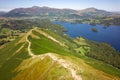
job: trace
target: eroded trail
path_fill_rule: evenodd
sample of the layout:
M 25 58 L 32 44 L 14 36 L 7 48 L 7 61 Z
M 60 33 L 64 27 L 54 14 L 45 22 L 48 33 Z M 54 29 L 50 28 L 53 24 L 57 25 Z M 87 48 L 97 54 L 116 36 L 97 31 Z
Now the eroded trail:
M 31 43 L 28 38 L 34 29 L 32 29 L 27 33 L 26 40 L 28 43 L 28 48 L 27 46 L 28 53 L 32 58 L 39 57 L 42 59 L 43 59 L 47 56 L 49 56 L 53 61 L 58 62 L 58 64 L 62 66 L 68 70 L 71 74 L 74 80 L 82 80 L 81 76 L 79 75 L 77 75 L 77 71 L 80 71 L 79 67 L 73 63 L 67 60 L 63 59 L 61 58 L 63 57 L 59 57 L 57 56 L 53 53 L 48 53 L 41 55 L 34 55 L 31 50 L 30 47 L 31 47 Z M 51 39 L 55 42 L 59 43 L 60 45 L 64 46 L 64 45 L 52 37 L 44 33 L 40 32 L 41 34 L 49 38 L 50 39 Z
M 30 48 L 31 47 L 31 43 L 28 38 L 31 33 L 32 33 L 33 29 L 32 29 L 27 33 L 26 40 L 28 42 L 28 46 L 27 51 L 28 49 L 28 53 L 31 57 L 35 57 L 35 56 L 32 52 Z
M 79 67 L 71 62 L 61 58 L 62 57 L 55 56 L 55 55 L 51 53 L 48 53 L 44 55 L 47 56 L 48 56 L 53 59 L 53 61 L 57 62 L 62 66 L 68 70 L 69 70 L 74 80 L 82 80 L 81 76 L 79 75 L 77 75 L 77 71 L 80 71 Z

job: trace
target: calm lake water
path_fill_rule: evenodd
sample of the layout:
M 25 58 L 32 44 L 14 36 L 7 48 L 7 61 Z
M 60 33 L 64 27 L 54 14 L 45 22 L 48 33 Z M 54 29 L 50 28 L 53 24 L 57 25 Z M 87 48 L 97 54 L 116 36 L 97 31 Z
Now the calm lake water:
M 75 24 L 71 24 L 70 22 L 62 22 L 56 21 L 53 23 L 58 24 L 59 24 L 65 27 L 65 28 L 69 31 L 65 33 L 74 38 L 75 38 L 79 36 L 85 37 L 85 38 L 99 42 L 105 42 L 111 44 L 116 50 L 120 51 L 120 26 L 110 26 L 105 29 L 106 28 L 102 28 L 105 26 L 99 25 L 94 26 L 87 24 L 77 24 L 79 23 Z M 98 32 L 94 32 L 90 29 L 92 28 L 97 28 L 98 30 Z

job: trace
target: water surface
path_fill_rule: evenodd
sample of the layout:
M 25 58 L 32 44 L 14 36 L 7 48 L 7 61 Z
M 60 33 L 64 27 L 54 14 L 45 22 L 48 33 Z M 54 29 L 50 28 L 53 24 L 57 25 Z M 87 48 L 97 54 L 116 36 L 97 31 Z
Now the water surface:
M 116 50 L 120 51 L 120 26 L 110 26 L 106 28 L 103 27 L 105 26 L 99 25 L 94 26 L 87 24 L 77 24 L 79 23 L 75 24 L 71 24 L 70 22 L 62 22 L 56 21 L 53 23 L 58 24 L 59 24 L 66 28 L 68 31 L 66 33 L 70 36 L 74 38 L 79 37 L 77 36 L 81 36 L 94 41 L 101 42 L 105 42 L 113 46 Z M 98 30 L 98 32 L 94 32 L 90 29 L 92 28 L 97 28 Z

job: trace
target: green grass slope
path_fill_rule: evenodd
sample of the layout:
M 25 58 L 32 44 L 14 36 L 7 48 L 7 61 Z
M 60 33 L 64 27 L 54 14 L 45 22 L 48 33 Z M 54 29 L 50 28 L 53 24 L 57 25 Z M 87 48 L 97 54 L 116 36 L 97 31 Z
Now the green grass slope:
M 30 57 L 27 53 L 26 47 L 27 49 L 27 43 L 25 42 L 18 43 L 20 39 L 19 39 L 17 40 L 16 40 L 5 45 L 1 48 L 0 49 L 0 80 L 12 80 L 12 78 L 16 76 L 18 72 L 14 72 L 14 69 L 24 60 Z M 17 43 L 19 44 L 16 44 Z
M 14 41 L 9 43 L 2 47 L 0 47 L 0 80 L 75 80 L 73 79 L 82 80 L 109 80 L 113 79 L 116 80 L 120 80 L 119 76 L 120 70 L 114 68 L 102 62 L 92 59 L 80 54 L 81 53 L 76 52 L 76 49 L 78 45 L 76 45 L 76 43 L 67 37 L 63 35 L 64 37 L 60 36 L 62 35 L 55 34 L 52 32 L 48 30 L 35 28 L 28 36 L 29 31 L 28 33 L 27 33 L 22 37 Z M 30 49 L 32 52 L 34 56 L 29 55 L 28 47 L 29 43 L 26 41 L 26 37 L 28 37 L 28 39 L 31 43 Z M 83 48 L 81 48 L 80 51 L 84 54 L 85 52 Z M 83 40 L 82 44 L 85 45 L 87 45 L 83 43 L 85 41 Z M 60 45 L 63 44 L 65 45 Z

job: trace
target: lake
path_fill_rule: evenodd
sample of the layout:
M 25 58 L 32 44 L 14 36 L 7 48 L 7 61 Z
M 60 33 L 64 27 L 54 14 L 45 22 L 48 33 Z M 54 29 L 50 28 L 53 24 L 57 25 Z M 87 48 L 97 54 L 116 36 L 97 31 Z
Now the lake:
M 65 33 L 74 38 L 75 38 L 79 36 L 81 36 L 88 39 L 99 42 L 104 42 L 109 44 L 113 46 L 116 50 L 120 51 L 120 26 L 110 26 L 106 28 L 103 27 L 105 26 L 99 25 L 94 26 L 87 24 L 83 24 L 75 23 L 77 24 L 72 24 L 69 22 L 62 22 L 56 21 L 53 23 L 58 24 L 59 24 L 66 28 L 68 31 Z M 98 32 L 94 32 L 90 29 L 92 28 L 97 28 L 98 30 Z

